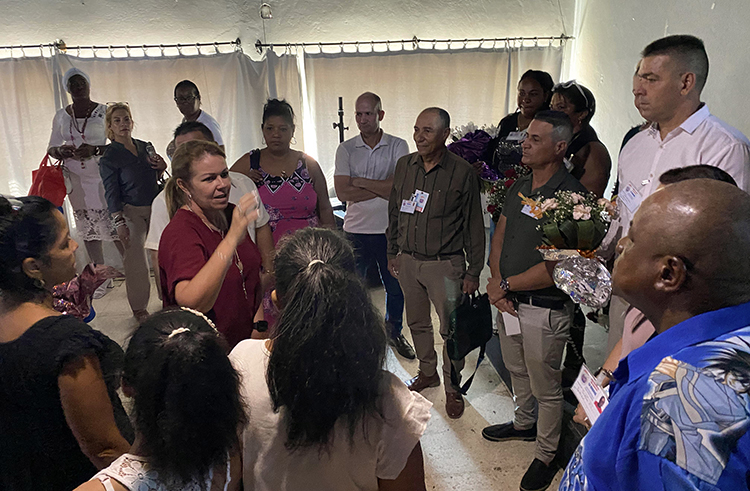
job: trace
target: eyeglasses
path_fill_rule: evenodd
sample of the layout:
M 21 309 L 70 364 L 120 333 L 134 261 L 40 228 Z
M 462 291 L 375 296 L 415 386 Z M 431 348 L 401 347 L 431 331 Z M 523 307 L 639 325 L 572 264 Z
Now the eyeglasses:
M 195 96 L 190 96 L 188 97 L 174 97 L 174 101 L 179 104 L 184 103 L 189 103 L 193 102 L 196 98 Z
M 123 105 L 129 107 L 129 103 L 125 101 L 122 101 L 118 102 L 108 102 L 107 101 L 106 106 L 109 107 L 117 105 Z
M 590 103 L 586 95 L 580 86 L 575 79 L 564 83 L 559 83 L 554 86 L 553 91 L 554 93 L 560 89 L 567 89 L 573 86 L 577 89 L 583 98 L 585 102 L 585 108 L 586 110 L 590 109 Z

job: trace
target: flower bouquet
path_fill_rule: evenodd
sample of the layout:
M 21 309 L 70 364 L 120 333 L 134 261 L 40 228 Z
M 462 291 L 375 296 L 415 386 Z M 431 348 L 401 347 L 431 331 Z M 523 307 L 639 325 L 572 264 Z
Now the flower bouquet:
M 108 279 L 125 277 L 125 276 L 114 268 L 104 265 L 96 265 L 92 263 L 85 266 L 82 272 L 69 281 L 52 287 L 53 308 L 61 313 L 74 316 L 82 320 L 87 318 L 91 311 L 91 299 L 95 290 Z
M 556 286 L 570 295 L 575 302 L 596 308 L 603 306 L 610 297 L 612 287 L 610 274 L 601 262 L 595 258 L 595 252 L 606 235 L 612 220 L 616 215 L 616 208 L 610 200 L 596 198 L 592 193 L 578 193 L 570 191 L 558 191 L 554 196 L 537 203 L 542 222 L 537 228 L 542 232 L 544 245 L 539 249 L 545 260 L 558 261 L 553 274 Z
M 508 189 L 520 178 L 531 173 L 531 169 L 527 166 L 522 164 L 518 164 L 508 169 L 492 183 L 487 192 L 487 210 L 492 216 L 493 221 L 497 222 L 500 217 L 506 197 Z M 488 181 L 483 179 L 484 183 Z

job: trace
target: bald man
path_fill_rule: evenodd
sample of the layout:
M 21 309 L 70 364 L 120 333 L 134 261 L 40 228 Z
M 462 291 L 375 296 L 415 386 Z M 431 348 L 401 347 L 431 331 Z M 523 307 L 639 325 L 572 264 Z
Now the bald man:
M 376 264 L 385 290 L 386 312 L 385 319 L 389 332 L 389 344 L 402 356 L 408 359 L 415 359 L 415 352 L 402 333 L 404 298 L 397 279 L 388 273 L 387 244 L 385 232 L 388 225 L 388 202 L 393 184 L 393 176 L 398 159 L 410 152 L 405 140 L 385 133 L 379 125 L 385 115 L 380 97 L 371 92 L 365 92 L 358 97 L 355 104 L 355 118 L 360 134 L 340 144 L 337 150 L 335 160 L 334 185 L 338 199 L 348 202 L 343 228 L 355 249 L 357 273 L 364 279 L 369 268 Z
M 621 361 L 610 386 L 611 401 L 569 462 L 559 490 L 585 490 L 748 489 L 750 452 L 750 316 L 750 196 L 729 183 L 705 179 L 696 179 L 668 185 L 647 198 L 636 213 L 628 235 L 620 240 L 613 276 L 615 291 L 644 314 L 654 324 L 656 335 Z

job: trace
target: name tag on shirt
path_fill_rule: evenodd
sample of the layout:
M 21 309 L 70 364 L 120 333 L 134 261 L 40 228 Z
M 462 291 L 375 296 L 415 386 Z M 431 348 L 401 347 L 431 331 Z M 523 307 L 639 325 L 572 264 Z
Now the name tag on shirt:
M 417 204 L 414 200 L 402 200 L 402 204 L 400 210 L 400 211 L 405 213 L 414 214 Z
M 415 194 L 416 202 L 416 211 L 420 212 L 420 213 L 424 211 L 427 201 L 429 197 L 429 193 L 424 192 L 419 190 L 417 190 Z
M 618 197 L 630 212 L 632 215 L 638 209 L 643 199 L 640 193 L 630 181 L 625 188 L 620 192 Z
M 506 138 L 507 141 L 522 141 L 525 139 L 526 135 L 526 130 L 522 131 L 510 132 Z

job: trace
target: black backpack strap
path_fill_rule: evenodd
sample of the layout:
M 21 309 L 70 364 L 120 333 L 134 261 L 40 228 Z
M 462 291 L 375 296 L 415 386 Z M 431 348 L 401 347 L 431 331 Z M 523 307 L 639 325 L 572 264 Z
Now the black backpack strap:
M 466 395 L 472 383 L 478 369 L 485 357 L 485 351 L 486 345 L 481 345 L 480 350 L 476 366 L 472 374 L 462 386 L 459 385 L 458 377 L 453 363 L 451 363 L 451 379 L 452 385 L 460 387 L 459 391 L 462 395 Z
M 259 170 L 260 168 L 260 149 L 255 149 L 250 152 L 250 168 L 253 169 Z

